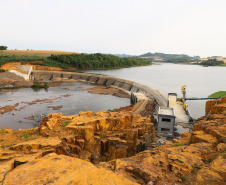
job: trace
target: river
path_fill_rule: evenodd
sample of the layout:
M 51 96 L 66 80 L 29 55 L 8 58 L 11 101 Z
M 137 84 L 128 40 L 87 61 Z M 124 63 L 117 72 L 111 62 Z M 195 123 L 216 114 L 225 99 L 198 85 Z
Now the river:
M 0 114 L 0 128 L 25 129 L 34 127 L 39 125 L 34 120 L 24 119 L 34 114 L 34 118 L 37 120 L 44 118 L 40 115 L 56 112 L 61 112 L 65 115 L 70 115 L 77 114 L 81 111 L 92 111 L 96 112 L 102 110 L 113 109 L 129 105 L 131 101 L 127 98 L 120 98 L 109 95 L 105 95 L 91 94 L 85 91 L 80 90 L 91 86 L 86 84 L 77 82 L 70 84 L 65 82 L 57 87 L 50 87 L 47 92 L 46 90 L 35 91 L 30 88 L 22 88 L 18 89 L 14 92 L 0 92 L 0 97 L 1 107 L 12 105 L 19 103 L 15 110 L 4 114 Z M 177 93 L 180 98 L 181 96 L 181 86 L 186 85 L 187 87 L 187 97 L 205 97 L 217 91 L 226 91 L 226 67 L 207 67 L 192 65 L 169 64 L 163 63 L 165 64 L 154 64 L 150 66 L 144 66 L 118 69 L 100 70 L 86 70 L 81 72 L 101 74 L 135 81 L 149 86 L 158 90 L 167 95 L 169 93 Z M 205 100 L 200 100 L 198 101 L 187 101 L 192 116 L 197 119 L 205 114 Z M 62 106 L 59 110 L 53 110 L 48 106 Z M 35 102 L 38 98 L 39 102 Z
M 130 98 L 121 98 L 110 95 L 105 95 L 93 94 L 81 90 L 86 88 L 94 87 L 94 85 L 87 84 L 79 82 L 63 82 L 59 85 L 61 86 L 49 87 L 47 91 L 46 89 L 34 90 L 31 88 L 24 88 L 16 89 L 12 92 L 0 92 L 0 107 L 11 106 L 18 104 L 13 111 L 2 114 L 0 114 L 0 128 L 25 129 L 31 128 L 39 126 L 40 121 L 43 117 L 49 113 L 63 113 L 63 115 L 73 115 L 78 114 L 83 111 L 91 111 L 95 112 L 103 110 L 106 111 L 109 109 L 113 109 L 130 105 Z M 53 110 L 52 106 L 60 106 L 59 110 Z M 26 119 L 34 114 L 34 120 Z
M 182 97 L 181 90 L 181 86 L 186 85 L 187 87 L 187 97 L 207 97 L 211 94 L 217 91 L 226 91 L 226 67 L 220 67 L 216 66 L 210 67 L 205 67 L 197 65 L 170 64 L 169 63 L 155 63 L 150 66 L 146 66 L 126 68 L 119 69 L 99 70 L 86 70 L 81 72 L 100 74 L 131 80 L 138 82 L 149 86 L 158 90 L 167 95 L 170 93 L 177 93 L 178 97 Z M 193 118 L 197 119 L 205 114 L 205 100 L 197 100 L 193 101 L 191 100 L 187 102 L 188 106 Z

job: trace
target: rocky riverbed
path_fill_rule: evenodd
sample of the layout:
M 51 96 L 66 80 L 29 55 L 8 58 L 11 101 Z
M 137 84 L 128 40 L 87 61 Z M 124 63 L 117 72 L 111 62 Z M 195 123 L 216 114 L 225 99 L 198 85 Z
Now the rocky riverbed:
M 0 99 L 1 103 L 0 108 L 0 128 L 26 129 L 38 126 L 42 118 L 49 113 L 59 113 L 61 112 L 65 115 L 77 114 L 81 111 L 86 111 L 91 110 L 95 112 L 103 110 L 113 109 L 130 105 L 130 100 L 123 97 L 130 97 L 127 93 L 118 89 L 106 86 L 98 86 L 91 84 L 83 82 L 79 82 L 74 80 L 70 80 L 66 81 L 49 81 L 48 83 L 49 89 L 16 88 L 21 82 L 20 81 L 8 82 L 3 85 L 0 89 Z M 88 93 L 93 89 L 98 90 L 99 94 L 93 93 Z M 22 83 L 28 83 L 27 81 Z M 29 87 L 31 84 L 29 81 Z M 5 72 L 5 76 L 7 75 Z

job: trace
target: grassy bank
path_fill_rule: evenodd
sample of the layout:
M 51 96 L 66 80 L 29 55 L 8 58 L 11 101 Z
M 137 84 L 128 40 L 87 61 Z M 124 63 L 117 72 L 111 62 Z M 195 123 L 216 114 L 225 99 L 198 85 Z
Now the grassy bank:
M 207 97 L 209 98 L 218 97 L 222 97 L 226 96 L 226 91 L 220 91 L 216 92 L 212 94 L 209 96 Z

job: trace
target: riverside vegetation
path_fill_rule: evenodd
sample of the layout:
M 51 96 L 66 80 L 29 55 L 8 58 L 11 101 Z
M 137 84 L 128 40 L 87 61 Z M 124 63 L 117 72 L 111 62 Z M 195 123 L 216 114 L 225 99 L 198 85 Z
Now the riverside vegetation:
M 22 56 L 1 56 L 0 59 L 0 67 L 4 64 L 9 63 L 7 62 L 23 61 L 23 65 L 29 63 L 35 65 L 47 66 L 54 67 L 59 67 L 65 69 L 69 69 L 70 67 L 78 69 L 86 69 L 107 68 L 114 68 L 129 67 L 136 66 L 151 65 L 152 61 L 147 59 L 139 58 L 135 57 L 121 58 L 116 56 L 110 55 L 106 55 L 98 53 L 94 54 L 68 54 L 56 55 L 52 54 L 51 56 L 47 57 L 40 57 L 34 56 L 30 57 Z
M 35 81 L 34 81 L 32 86 L 31 84 L 31 88 L 46 88 L 44 89 L 48 88 L 48 84 L 46 81 L 43 85 L 41 82 Z
M 226 63 L 225 65 L 223 61 L 219 61 L 216 59 L 209 59 L 205 61 L 201 61 L 203 62 L 197 64 L 201 65 L 214 66 L 226 66 Z

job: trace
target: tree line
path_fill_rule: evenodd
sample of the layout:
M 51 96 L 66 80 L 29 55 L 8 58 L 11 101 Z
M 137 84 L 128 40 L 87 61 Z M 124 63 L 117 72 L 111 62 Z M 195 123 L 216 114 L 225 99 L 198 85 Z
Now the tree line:
M 112 55 L 106 55 L 98 53 L 94 54 L 71 54 L 53 55 L 53 54 L 49 57 L 29 57 L 7 56 L 0 56 L 0 66 L 1 66 L 6 63 L 14 61 L 23 61 L 22 65 L 28 62 L 32 63 L 30 64 L 38 65 L 56 67 L 60 67 L 64 69 L 69 69 L 67 68 L 72 67 L 77 69 L 81 69 L 114 68 L 118 68 L 127 67 L 138 66 L 151 65 L 152 61 L 147 59 L 134 57 L 122 58 Z
M 214 66 L 224 65 L 224 62 L 223 61 L 219 61 L 216 59 L 209 59 L 205 61 L 203 61 L 200 63 L 199 64 L 201 65 Z
M 85 69 L 104 68 L 116 68 L 125 67 L 138 66 L 149 65 L 153 62 L 152 61 L 147 59 L 134 57 L 121 58 L 113 55 L 106 55 L 98 53 L 94 54 L 79 54 L 59 55 L 51 55 L 51 56 L 47 58 L 75 68 L 80 69 Z
M 8 47 L 6 46 L 1 45 L 0 48 L 0 50 L 7 50 Z

